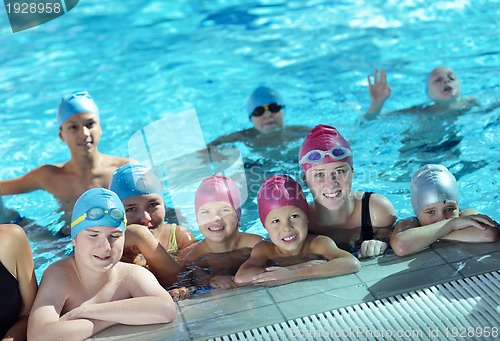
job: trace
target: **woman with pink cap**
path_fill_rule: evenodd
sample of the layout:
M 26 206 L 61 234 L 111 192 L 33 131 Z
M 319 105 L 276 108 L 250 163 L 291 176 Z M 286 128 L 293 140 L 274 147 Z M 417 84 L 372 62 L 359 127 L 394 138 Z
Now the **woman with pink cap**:
M 327 277 L 351 273 L 359 270 L 360 265 L 357 259 L 347 252 L 338 248 L 333 240 L 325 236 L 313 236 L 308 234 L 308 226 L 309 208 L 299 184 L 287 176 L 275 175 L 264 181 L 257 196 L 260 220 L 268 232 L 271 241 L 262 241 L 253 248 L 250 258 L 241 266 L 235 277 L 235 282 L 239 285 L 279 285 L 310 278 Z M 322 259 L 317 259 L 318 255 Z
M 397 255 L 402 256 L 417 252 L 440 240 L 450 240 L 464 242 L 493 242 L 498 240 L 498 233 L 495 222 L 488 216 L 482 215 L 472 209 L 459 211 L 459 194 L 457 181 L 451 172 L 444 166 L 435 164 L 427 164 L 416 171 L 411 179 L 411 187 L 410 191 L 411 201 L 416 217 L 401 220 L 395 226 L 390 242 L 393 249 Z
M 386 250 L 388 238 L 396 218 L 394 207 L 386 197 L 369 192 L 352 191 L 352 182 L 354 174 L 352 151 L 348 143 L 335 128 L 327 125 L 318 125 L 308 133 L 299 151 L 299 164 L 302 170 L 304 183 L 309 187 L 314 198 L 310 206 L 311 211 L 309 227 L 311 233 L 329 236 L 342 248 L 353 252 L 354 246 L 359 247 L 359 257 L 369 257 L 381 254 Z
M 213 288 L 227 289 L 236 287 L 233 278 L 241 264 L 248 259 L 251 249 L 256 244 L 263 239 L 260 236 L 239 231 L 241 212 L 241 206 L 240 191 L 236 183 L 229 178 L 219 175 L 214 175 L 202 181 L 195 194 L 195 203 L 196 217 L 201 233 L 205 238 L 200 242 L 185 249 L 179 254 L 182 265 L 188 270 L 186 273 L 197 287 L 208 285 Z

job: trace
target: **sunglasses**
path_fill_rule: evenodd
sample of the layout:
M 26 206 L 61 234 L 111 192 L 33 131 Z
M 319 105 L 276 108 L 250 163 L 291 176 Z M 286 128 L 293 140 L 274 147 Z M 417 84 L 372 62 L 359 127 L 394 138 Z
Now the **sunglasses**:
M 320 150 L 311 150 L 300 159 L 299 165 L 306 164 L 317 164 L 323 161 L 324 157 L 328 155 L 334 160 L 339 160 L 343 159 L 352 155 L 351 150 L 340 146 L 336 146 L 326 151 Z
M 276 103 L 272 103 L 270 104 L 256 107 L 253 111 L 250 116 L 260 117 L 264 114 L 266 110 L 271 112 L 272 114 L 277 113 L 286 107 L 284 105 L 280 105 Z
M 99 220 L 107 215 L 110 220 L 116 223 L 121 224 L 122 221 L 126 226 L 127 221 L 124 212 L 117 208 L 108 209 L 104 209 L 100 207 L 95 207 L 90 209 L 71 223 L 71 228 L 84 221 L 84 220 L 95 221 Z

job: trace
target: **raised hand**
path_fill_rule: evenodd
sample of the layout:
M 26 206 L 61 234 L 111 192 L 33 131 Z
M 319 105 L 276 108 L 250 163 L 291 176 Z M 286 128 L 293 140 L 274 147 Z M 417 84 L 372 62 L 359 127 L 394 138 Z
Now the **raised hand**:
M 370 75 L 367 76 L 369 87 L 369 92 L 371 100 L 370 106 L 367 112 L 369 114 L 375 114 L 380 112 L 382 108 L 384 103 L 390 95 L 392 90 L 387 83 L 387 78 L 385 70 L 380 70 L 380 75 L 378 78 L 378 70 L 375 68 L 373 78 L 373 84 Z

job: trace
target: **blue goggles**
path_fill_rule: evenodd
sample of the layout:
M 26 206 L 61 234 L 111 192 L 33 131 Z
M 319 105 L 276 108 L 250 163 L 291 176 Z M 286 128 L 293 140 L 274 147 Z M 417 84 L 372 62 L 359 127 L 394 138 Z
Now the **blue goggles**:
M 104 209 L 100 207 L 93 207 L 86 212 L 82 215 L 75 219 L 71 224 L 71 228 L 72 228 L 85 220 L 92 221 L 97 221 L 102 219 L 106 214 L 110 220 L 118 224 L 124 223 L 125 226 L 127 223 L 126 217 L 124 212 L 117 208 L 108 209 Z
M 341 146 L 336 146 L 326 151 L 320 150 L 312 150 L 303 156 L 299 161 L 299 165 L 306 164 L 317 164 L 322 162 L 324 158 L 328 155 L 334 160 L 341 160 L 347 157 L 352 156 L 351 150 Z

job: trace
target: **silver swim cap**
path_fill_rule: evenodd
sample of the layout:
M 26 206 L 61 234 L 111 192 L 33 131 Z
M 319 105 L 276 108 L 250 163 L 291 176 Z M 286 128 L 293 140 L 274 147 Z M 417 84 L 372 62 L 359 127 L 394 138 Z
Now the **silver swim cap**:
M 416 215 L 426 206 L 434 203 L 451 200 L 459 202 L 459 194 L 457 181 L 451 172 L 444 166 L 435 164 L 427 164 L 416 171 L 411 180 L 411 200 L 412 206 Z

